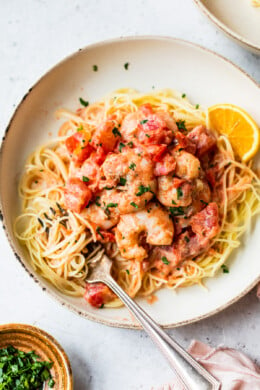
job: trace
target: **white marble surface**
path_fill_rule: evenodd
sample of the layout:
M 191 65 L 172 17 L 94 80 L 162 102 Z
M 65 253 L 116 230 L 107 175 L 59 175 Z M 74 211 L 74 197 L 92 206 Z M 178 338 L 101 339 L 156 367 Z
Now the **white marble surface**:
M 118 36 L 149 34 L 165 35 L 179 37 L 199 43 L 224 55 L 240 66 L 259 82 L 260 78 L 260 58 L 247 52 L 229 40 L 214 28 L 196 8 L 192 0 L 132 0 L 127 2 L 123 0 L 8 0 L 0 0 L 0 130 L 2 134 L 14 109 L 25 92 L 45 71 L 66 55 L 90 43 Z M 173 376 L 166 363 L 143 332 L 110 328 L 87 321 L 66 310 L 48 296 L 35 284 L 18 263 L 10 249 L 2 229 L 0 235 L 1 252 L 0 269 L 0 323 L 19 322 L 34 324 L 51 333 L 64 347 L 70 358 L 75 378 L 75 390 L 115 390 L 150 389 L 152 385 L 158 386 L 171 380 Z M 254 359 L 259 358 L 260 348 L 260 305 L 253 291 L 244 298 L 220 314 L 196 324 L 170 331 L 182 345 L 187 346 L 192 338 L 197 338 L 215 345 L 222 344 L 245 351 Z

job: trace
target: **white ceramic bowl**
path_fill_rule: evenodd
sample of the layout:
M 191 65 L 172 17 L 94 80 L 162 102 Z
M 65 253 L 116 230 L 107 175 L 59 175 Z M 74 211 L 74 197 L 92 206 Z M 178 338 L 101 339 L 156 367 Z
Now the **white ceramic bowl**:
M 204 14 L 221 30 L 229 37 L 245 48 L 256 54 L 260 55 L 260 7 L 253 7 L 250 0 L 194 0 Z
M 14 237 L 12 226 L 20 206 L 17 190 L 18 181 L 27 155 L 34 150 L 36 146 L 48 140 L 56 134 L 60 124 L 54 117 L 54 111 L 59 107 L 66 107 L 75 110 L 78 106 L 78 97 L 82 96 L 89 101 L 93 101 L 118 88 L 127 87 L 137 88 L 142 91 L 150 91 L 153 85 L 156 89 L 173 88 L 185 93 L 193 102 L 208 106 L 221 102 L 229 102 L 244 107 L 260 124 L 260 90 L 258 85 L 243 72 L 231 63 L 216 54 L 188 42 L 170 38 L 140 37 L 118 39 L 92 45 L 76 53 L 62 61 L 42 77 L 23 98 L 8 126 L 2 146 L 0 164 L 0 191 L 4 224 L 10 243 L 19 261 L 40 285 L 64 305 L 81 315 L 93 320 L 117 327 L 137 327 L 136 322 L 125 308 L 100 310 L 91 307 L 82 299 L 68 297 L 63 295 L 33 271 L 26 251 Z M 193 322 L 218 312 L 246 294 L 259 281 L 260 271 L 259 253 L 260 249 L 260 223 L 248 236 L 246 244 L 233 254 L 228 264 L 230 268 L 230 274 L 219 273 L 216 277 L 206 281 L 208 291 L 197 286 L 181 289 L 177 293 L 167 289 L 163 289 L 157 293 L 159 300 L 151 305 L 144 300 L 140 300 L 141 305 L 163 326 L 172 327 Z M 92 68 L 94 64 L 98 64 L 98 72 L 93 72 Z M 126 62 L 130 63 L 128 71 L 123 67 Z

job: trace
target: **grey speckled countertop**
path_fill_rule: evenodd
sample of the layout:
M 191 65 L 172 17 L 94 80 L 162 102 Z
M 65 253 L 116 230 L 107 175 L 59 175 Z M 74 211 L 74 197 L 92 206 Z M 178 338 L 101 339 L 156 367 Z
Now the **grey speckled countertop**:
M 0 130 L 2 134 L 14 109 L 25 92 L 45 71 L 66 55 L 90 43 L 113 37 L 130 35 L 153 34 L 180 37 L 203 45 L 227 57 L 241 67 L 259 82 L 260 78 L 260 58 L 244 50 L 224 36 L 201 15 L 192 0 L 132 0 L 127 2 L 123 0 L 22 0 L 0 1 Z M 79 318 L 55 302 L 36 285 L 18 264 L 8 244 L 2 230 L 0 234 L 1 249 L 0 272 L 0 323 L 21 322 L 34 324 L 53 334 L 64 347 L 70 358 L 75 378 L 75 390 L 115 390 L 148 389 L 153 385 L 158 386 L 171 380 L 172 374 L 166 363 L 143 332 L 110 328 Z M 260 348 L 260 305 L 253 291 L 240 301 L 218 315 L 195 324 L 170 331 L 182 345 L 187 346 L 193 337 L 214 345 L 222 344 L 242 350 L 254 359 L 259 358 Z

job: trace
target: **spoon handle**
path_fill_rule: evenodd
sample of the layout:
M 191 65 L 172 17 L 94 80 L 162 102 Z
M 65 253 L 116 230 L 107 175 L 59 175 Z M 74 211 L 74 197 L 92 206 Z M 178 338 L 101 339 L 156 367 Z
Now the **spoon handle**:
M 107 277 L 102 281 L 110 287 L 113 291 L 122 301 L 134 315 L 148 335 L 149 335 L 155 344 L 166 358 L 170 365 L 177 375 L 178 378 L 185 389 L 192 390 L 216 390 L 220 389 L 220 383 L 204 368 L 186 351 L 175 341 L 127 294 L 109 274 Z

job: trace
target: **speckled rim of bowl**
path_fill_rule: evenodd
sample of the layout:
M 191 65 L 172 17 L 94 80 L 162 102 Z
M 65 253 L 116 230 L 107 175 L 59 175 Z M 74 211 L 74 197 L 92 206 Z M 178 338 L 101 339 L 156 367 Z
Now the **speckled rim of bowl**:
M 23 324 L 11 323 L 9 324 L 4 324 L 0 325 L 0 348 L 6 347 L 10 344 L 19 349 L 26 351 L 34 350 L 42 359 L 49 359 L 53 361 L 53 366 L 51 370 L 52 371 L 54 380 L 56 379 L 56 385 L 53 389 L 62 390 L 73 390 L 73 377 L 70 362 L 67 355 L 61 346 L 51 335 L 39 328 L 31 325 Z M 47 384 L 44 388 L 48 389 Z
M 202 2 L 201 0 L 194 0 L 195 4 L 199 7 L 203 14 L 207 16 L 208 19 L 230 38 L 237 42 L 238 44 L 248 48 L 248 49 L 256 54 L 260 55 L 260 46 L 256 45 L 247 39 L 235 32 L 222 22 L 211 12 L 209 10 Z
M 1 158 L 5 145 L 5 139 L 14 118 L 16 114 L 32 90 L 53 70 L 69 59 L 75 57 L 79 51 L 91 49 L 108 44 L 124 41 L 133 40 L 146 40 L 160 39 L 177 42 L 181 44 L 188 44 L 213 55 L 230 64 L 242 73 L 260 89 L 260 85 L 245 71 L 228 59 L 221 55 L 196 43 L 191 42 L 186 40 L 167 36 L 151 35 L 141 35 L 137 36 L 130 36 L 114 38 L 102 41 L 88 45 L 65 57 L 48 70 L 42 77 L 38 79 L 23 97 L 14 112 L 8 124 L 4 134 L 0 148 L 0 166 L 1 164 Z M 140 330 L 143 328 L 139 325 L 133 324 L 126 324 L 118 322 L 112 322 L 108 319 L 97 318 L 96 316 L 89 313 L 85 313 L 75 308 L 60 297 L 46 285 L 43 284 L 36 274 L 32 274 L 27 265 L 27 262 L 21 257 L 18 254 L 6 227 L 5 222 L 5 214 L 3 208 L 1 197 L 1 188 L 0 190 L 0 220 L 2 220 L 2 225 L 10 245 L 16 257 L 22 266 L 26 271 L 41 288 L 48 293 L 50 297 L 64 306 L 72 312 L 90 320 L 96 322 L 113 327 Z M 161 326 L 166 329 L 169 329 L 194 323 L 212 316 L 220 312 L 236 302 L 253 289 L 260 281 L 260 274 L 252 283 L 237 296 L 216 309 L 204 315 L 198 316 L 190 320 L 181 321 L 174 323 Z

